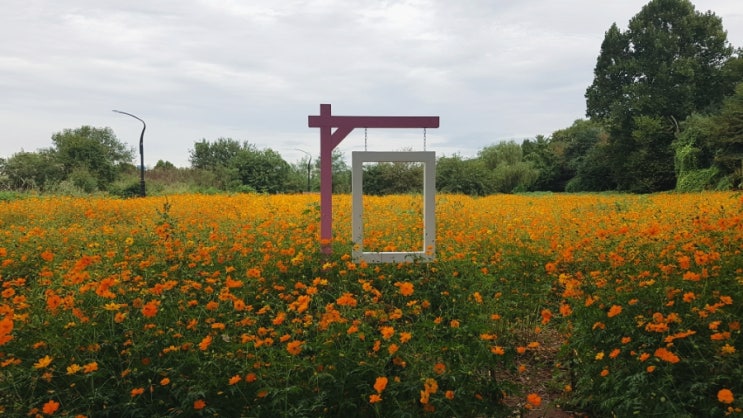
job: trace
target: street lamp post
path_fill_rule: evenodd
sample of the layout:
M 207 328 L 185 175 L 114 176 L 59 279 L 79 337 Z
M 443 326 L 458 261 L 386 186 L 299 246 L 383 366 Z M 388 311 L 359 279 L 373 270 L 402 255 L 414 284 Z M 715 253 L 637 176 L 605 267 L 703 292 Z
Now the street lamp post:
M 140 136 L 139 146 L 140 160 L 140 196 L 145 198 L 146 194 L 145 189 L 144 168 L 143 145 L 143 140 L 146 127 L 146 123 L 140 118 L 132 114 L 125 112 L 117 110 L 112 110 L 114 112 L 126 115 L 134 118 L 142 122 L 143 126 Z
M 301 149 L 295 149 L 297 150 L 304 153 L 308 156 L 307 171 L 307 192 L 309 193 L 311 190 L 310 180 L 311 166 L 311 162 L 312 158 L 311 154 Z

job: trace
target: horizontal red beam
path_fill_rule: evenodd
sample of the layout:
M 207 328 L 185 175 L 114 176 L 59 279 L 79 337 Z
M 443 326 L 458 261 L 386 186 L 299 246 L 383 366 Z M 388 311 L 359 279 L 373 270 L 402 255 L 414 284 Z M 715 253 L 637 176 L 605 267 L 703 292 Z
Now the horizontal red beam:
M 319 116 L 308 116 L 309 127 L 327 127 L 350 128 L 439 128 L 439 116 L 428 116 L 332 116 L 321 115 Z

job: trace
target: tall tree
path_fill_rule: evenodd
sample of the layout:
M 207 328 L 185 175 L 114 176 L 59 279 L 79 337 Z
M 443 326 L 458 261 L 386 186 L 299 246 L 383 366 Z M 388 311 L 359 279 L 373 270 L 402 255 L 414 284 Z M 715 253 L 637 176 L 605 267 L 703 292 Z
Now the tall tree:
M 587 115 L 606 124 L 610 133 L 609 139 L 612 173 L 619 189 L 640 192 L 649 192 L 674 188 L 675 184 L 673 165 L 674 153 L 671 147 L 680 122 L 693 112 L 707 109 L 720 103 L 731 87 L 728 78 L 723 76 L 723 67 L 733 54 L 720 18 L 711 12 L 699 13 L 689 0 L 652 0 L 630 21 L 627 31 L 621 32 L 615 24 L 606 33 L 594 72 L 594 81 L 586 91 Z
M 266 193 L 275 193 L 284 192 L 287 186 L 290 170 L 290 165 L 283 159 L 279 153 L 269 148 L 261 150 L 258 150 L 253 147 L 245 147 L 231 160 L 231 165 L 235 167 L 242 185 L 247 186 L 259 192 Z
M 242 150 L 251 146 L 248 142 L 241 143 L 236 140 L 229 138 L 219 138 L 213 142 L 204 139 L 194 144 L 194 149 L 189 152 L 189 160 L 193 168 L 213 170 L 220 166 L 225 167 L 229 165 L 231 160 Z
M 53 151 L 57 160 L 63 167 L 66 176 L 83 174 L 91 176 L 99 189 L 105 190 L 107 186 L 117 178 L 119 166 L 131 162 L 134 154 L 133 150 L 118 140 L 110 128 L 96 128 L 88 126 L 83 126 L 76 129 L 69 129 L 53 134 L 52 139 L 54 146 Z
M 735 94 L 725 99 L 721 111 L 713 117 L 716 126 L 714 138 L 710 142 L 709 146 L 713 147 L 714 157 L 714 166 L 718 168 L 723 176 L 728 176 L 732 187 L 743 188 L 743 83 L 739 83 L 735 91 Z

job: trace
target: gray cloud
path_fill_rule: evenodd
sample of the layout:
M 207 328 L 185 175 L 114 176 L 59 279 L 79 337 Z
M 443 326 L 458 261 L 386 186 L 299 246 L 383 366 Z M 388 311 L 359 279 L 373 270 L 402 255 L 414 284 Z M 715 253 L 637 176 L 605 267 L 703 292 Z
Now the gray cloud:
M 52 133 L 85 125 L 110 126 L 122 141 L 135 144 L 140 130 L 138 122 L 111 112 L 115 108 L 136 114 L 148 122 L 145 155 L 148 166 L 161 159 L 187 166 L 188 151 L 196 140 L 232 137 L 275 149 L 291 162 L 304 156 L 296 147 L 318 154 L 319 133 L 307 127 L 307 115 L 319 113 L 319 103 L 333 103 L 333 113 L 379 115 L 441 115 L 441 129 L 427 131 L 429 148 L 447 154 L 473 155 L 481 148 L 501 140 L 527 138 L 565 128 L 584 114 L 584 92 L 590 81 L 604 33 L 613 21 L 623 28 L 646 1 L 526 0 L 520 2 L 420 0 L 388 1 L 337 0 L 275 1 L 204 0 L 119 2 L 108 0 L 6 0 L 0 22 L 0 33 L 5 41 L 0 46 L 0 119 L 5 137 L 0 143 L 0 157 L 50 146 Z M 738 0 L 698 0 L 697 10 L 711 9 L 722 18 L 732 45 L 743 46 L 743 21 Z M 421 146 L 421 132 L 368 132 L 375 150 Z M 354 132 L 340 147 L 342 151 L 363 148 L 363 132 Z

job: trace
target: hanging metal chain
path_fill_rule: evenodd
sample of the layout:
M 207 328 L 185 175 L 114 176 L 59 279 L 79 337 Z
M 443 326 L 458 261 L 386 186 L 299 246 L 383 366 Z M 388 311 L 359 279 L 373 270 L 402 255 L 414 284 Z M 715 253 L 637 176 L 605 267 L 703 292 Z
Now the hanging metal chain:
M 423 129 L 423 150 L 426 151 L 427 133 L 425 126 Z
M 364 151 L 367 151 L 367 129 L 365 126 L 364 131 Z

